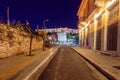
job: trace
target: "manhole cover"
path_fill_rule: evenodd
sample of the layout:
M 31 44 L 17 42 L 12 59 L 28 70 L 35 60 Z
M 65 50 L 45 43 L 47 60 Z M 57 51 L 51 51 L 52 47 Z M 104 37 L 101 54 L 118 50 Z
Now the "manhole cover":
M 113 68 L 120 69 L 120 66 L 112 66 L 115 67 Z

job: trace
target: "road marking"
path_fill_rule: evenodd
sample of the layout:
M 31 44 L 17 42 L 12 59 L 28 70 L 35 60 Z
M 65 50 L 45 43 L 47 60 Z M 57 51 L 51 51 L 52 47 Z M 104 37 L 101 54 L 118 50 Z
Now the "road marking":
M 24 77 L 24 80 L 28 80 L 30 77 L 31 76 L 44 64 L 53 54 L 57 51 L 57 49 L 49 55 L 44 61 L 40 64 L 29 74 L 28 75 L 25 79 Z

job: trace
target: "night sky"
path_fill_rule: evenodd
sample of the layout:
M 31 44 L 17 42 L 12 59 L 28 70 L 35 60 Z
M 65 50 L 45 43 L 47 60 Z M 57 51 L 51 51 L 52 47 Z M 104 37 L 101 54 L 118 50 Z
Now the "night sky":
M 79 7 L 81 0 L 0 0 L 0 21 L 2 22 L 6 22 L 7 19 L 6 14 L 7 6 L 9 6 L 10 10 L 10 21 L 13 23 L 17 22 L 18 20 L 22 23 L 25 23 L 26 20 L 28 20 L 30 24 L 30 27 L 33 29 L 35 29 L 38 24 L 41 29 L 43 25 L 43 20 L 48 19 L 49 19 L 49 22 L 46 22 L 46 27 L 49 28 L 54 28 L 65 27 L 77 29 L 77 11 Z

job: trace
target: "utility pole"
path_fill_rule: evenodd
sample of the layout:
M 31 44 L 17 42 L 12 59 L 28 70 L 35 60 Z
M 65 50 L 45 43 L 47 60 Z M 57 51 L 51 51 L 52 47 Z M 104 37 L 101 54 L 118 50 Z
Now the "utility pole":
M 7 8 L 7 25 L 10 26 L 10 22 L 9 15 L 9 5 Z

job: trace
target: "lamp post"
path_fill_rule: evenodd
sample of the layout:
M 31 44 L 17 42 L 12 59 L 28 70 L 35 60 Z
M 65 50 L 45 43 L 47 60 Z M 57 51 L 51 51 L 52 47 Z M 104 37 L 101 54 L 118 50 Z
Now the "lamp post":
M 45 50 L 45 46 L 46 38 L 46 27 L 45 22 L 50 21 L 47 19 L 45 20 L 43 20 L 43 30 L 44 28 L 43 35 L 44 35 L 43 38 L 43 50 Z
M 47 19 L 45 20 L 43 20 L 43 28 L 45 31 L 46 33 L 46 27 L 45 22 L 46 22 L 50 21 Z

